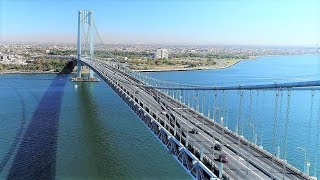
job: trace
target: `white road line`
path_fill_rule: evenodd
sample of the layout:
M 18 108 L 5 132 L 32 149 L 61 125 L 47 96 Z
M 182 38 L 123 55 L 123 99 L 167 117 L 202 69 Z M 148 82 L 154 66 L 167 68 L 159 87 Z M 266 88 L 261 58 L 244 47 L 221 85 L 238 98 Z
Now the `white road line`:
M 226 139 L 226 141 L 232 142 L 229 144 L 233 144 L 233 142 L 227 138 L 223 137 L 225 136 L 220 135 L 220 139 Z M 268 164 L 266 163 L 263 165 L 270 169 L 273 168 Z M 208 131 L 212 130 L 214 129 L 208 129 L 208 127 L 201 127 L 204 128 Z M 242 149 L 242 151 L 245 151 L 245 149 Z M 272 174 L 270 172 L 267 173 Z M 192 118 L 194 118 L 193 116 Z
M 261 179 L 264 179 L 262 178 L 252 170 L 234 157 L 230 154 L 224 150 L 222 151 L 225 152 L 227 154 L 232 158 L 238 163 L 242 165 L 242 166 L 246 168 L 254 174 Z M 146 93 L 143 89 L 142 91 L 143 93 L 149 100 L 152 99 L 148 93 Z M 191 128 L 193 127 L 191 126 L 179 117 L 180 115 L 179 116 L 176 112 L 177 117 L 184 123 Z M 212 142 L 213 141 L 209 139 L 204 135 L 200 133 L 199 133 L 200 135 L 213 144 L 216 144 Z M 183 108 L 171 108 L 175 110 L 178 109 L 185 109 Z M 236 174 L 232 171 L 228 168 L 228 167 L 224 167 L 227 168 L 234 174 Z M 240 168 L 236 167 L 239 170 L 244 173 Z M 144 98 L 140 96 L 142 95 L 140 94 L 139 94 L 137 95 L 141 97 L 139 98 Z M 138 89 L 142 89 L 140 88 L 135 88 Z M 238 176 L 237 173 L 236 175 Z
M 249 169 L 249 167 L 248 167 L 242 163 L 232 156 L 230 155 L 232 154 L 230 154 L 224 150 L 222 151 L 226 153 L 231 157 L 237 162 L 246 168 L 254 174 L 261 179 L 262 179 L 264 178 L 260 178 L 262 177 L 260 176 L 253 171 L 254 170 Z M 203 135 L 204 134 L 198 133 L 206 139 L 213 144 L 216 144 L 214 143 L 209 139 L 205 136 Z M 184 122 L 187 126 L 192 127 L 188 124 L 183 120 L 179 117 L 178 117 L 180 120 Z M 242 171 L 241 169 L 237 168 L 238 169 L 241 171 Z

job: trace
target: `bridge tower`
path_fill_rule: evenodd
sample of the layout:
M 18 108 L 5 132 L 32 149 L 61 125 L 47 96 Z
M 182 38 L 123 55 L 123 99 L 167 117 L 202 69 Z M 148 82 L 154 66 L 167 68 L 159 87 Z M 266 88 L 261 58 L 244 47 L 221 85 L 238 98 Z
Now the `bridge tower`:
M 91 10 L 80 10 L 78 13 L 78 25 L 77 46 L 77 77 L 71 80 L 76 81 L 98 81 L 98 79 L 94 78 L 94 73 L 92 69 L 90 69 L 90 71 L 89 78 L 87 79 L 82 78 L 81 72 L 82 68 L 81 64 L 82 52 L 81 54 L 82 49 L 81 44 L 83 43 L 87 44 L 87 40 L 88 42 L 89 40 L 89 56 L 85 53 L 86 58 L 94 59 L 94 32 L 93 15 L 93 11 Z M 86 25 L 88 28 L 87 32 L 82 28 Z M 86 41 L 85 43 L 81 41 L 85 38 L 88 38 L 84 40 Z

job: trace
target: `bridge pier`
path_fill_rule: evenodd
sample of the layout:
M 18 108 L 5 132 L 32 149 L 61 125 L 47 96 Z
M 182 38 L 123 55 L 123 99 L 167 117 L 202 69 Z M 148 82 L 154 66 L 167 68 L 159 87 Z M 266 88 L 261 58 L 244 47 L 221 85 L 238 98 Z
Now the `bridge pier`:
M 77 63 L 77 78 L 81 78 L 81 72 L 82 66 L 81 65 L 81 61 L 79 59 L 81 58 L 78 58 Z
M 89 75 L 90 80 L 92 78 L 96 78 L 94 76 L 94 72 L 91 68 L 90 70 Z

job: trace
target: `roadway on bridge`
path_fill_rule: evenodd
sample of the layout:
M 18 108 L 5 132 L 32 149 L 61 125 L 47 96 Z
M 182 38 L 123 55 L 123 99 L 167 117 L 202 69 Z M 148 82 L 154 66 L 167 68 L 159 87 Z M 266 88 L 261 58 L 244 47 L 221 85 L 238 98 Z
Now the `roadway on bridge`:
M 167 121 L 167 126 L 172 129 L 177 128 L 177 133 L 188 132 L 193 128 L 197 128 L 200 132 L 196 134 L 189 133 L 189 142 L 199 150 L 203 145 L 205 157 L 209 159 L 216 165 L 218 165 L 217 157 L 220 153 L 229 154 L 229 163 L 224 165 L 224 170 L 232 179 L 282 179 L 284 174 L 287 179 L 306 179 L 301 176 L 293 172 L 287 168 L 284 169 L 282 165 L 278 163 L 271 158 L 256 150 L 253 144 L 242 138 L 236 138 L 229 133 L 229 130 L 222 128 L 218 124 L 213 122 L 201 114 L 193 110 L 188 108 L 183 104 L 154 89 L 151 89 L 132 85 L 129 83 L 124 83 L 125 81 L 130 82 L 134 80 L 133 78 L 124 73 L 113 68 L 106 64 L 95 62 L 93 65 L 99 66 L 99 68 L 103 67 L 103 73 L 112 74 L 113 78 L 124 81 L 124 82 L 119 81 L 125 89 L 129 90 L 133 94 L 146 106 L 160 118 L 164 121 Z M 175 124 L 179 124 L 179 128 L 173 126 L 169 119 L 160 113 L 165 106 L 165 111 L 171 114 L 175 117 Z M 211 148 L 219 141 L 223 145 L 222 152 L 215 151 Z M 159 98 L 159 103 L 155 100 Z M 268 176 L 272 174 L 272 178 Z

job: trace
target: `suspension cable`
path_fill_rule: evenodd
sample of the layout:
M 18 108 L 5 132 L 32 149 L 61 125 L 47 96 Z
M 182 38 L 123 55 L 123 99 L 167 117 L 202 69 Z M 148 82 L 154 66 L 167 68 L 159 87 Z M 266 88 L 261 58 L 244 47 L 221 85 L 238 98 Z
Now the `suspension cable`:
M 314 172 L 314 176 L 317 177 L 318 166 L 319 156 L 320 156 L 319 151 L 320 146 L 319 148 L 320 138 L 319 139 L 320 130 L 320 102 L 319 104 L 318 111 L 317 126 L 316 142 L 316 160 L 314 168 L 315 168 Z
M 279 91 L 280 90 L 276 91 L 275 103 L 274 118 L 273 117 L 274 121 L 273 126 L 274 124 L 273 131 L 273 150 L 276 155 L 276 149 L 275 145 L 276 141 L 276 133 L 277 121 L 278 105 L 279 95 Z M 274 157 L 272 162 L 274 163 Z
M 203 90 L 202 93 L 202 109 L 201 109 L 203 116 L 205 112 L 204 107 L 204 103 L 205 95 Z
M 228 127 L 229 113 L 228 97 L 227 91 L 224 91 L 224 95 L 225 93 L 227 103 L 225 104 L 227 104 L 226 107 L 226 116 L 224 121 L 225 123 L 225 127 L 229 128 Z
M 250 93 L 250 98 L 249 103 L 250 103 L 249 107 L 250 115 L 249 114 L 250 118 L 250 122 L 252 126 L 253 129 L 252 130 L 253 134 L 252 132 L 252 142 L 254 142 L 254 130 L 255 126 L 252 121 L 252 90 L 250 90 L 249 95 Z M 248 153 L 250 148 L 249 147 L 249 143 L 246 144 L 247 151 L 245 152 L 246 162 L 246 166 L 249 167 L 249 161 L 247 160 L 249 159 L 248 155 L 249 157 Z M 247 169 L 246 174 L 246 179 L 248 179 L 249 171 L 248 167 Z
M 260 146 L 263 147 L 263 135 L 264 121 L 261 121 L 261 129 L 260 142 Z M 263 95 L 262 102 L 262 109 L 265 109 L 265 91 L 262 91 Z
M 239 134 L 239 121 L 241 121 L 242 111 L 242 101 L 243 91 L 241 90 L 239 90 L 240 99 L 239 106 L 239 117 L 237 119 L 237 125 L 236 129 L 238 136 Z M 240 142 L 240 137 L 238 137 L 237 146 L 238 149 L 239 149 L 241 145 Z M 237 156 L 238 160 L 240 160 L 240 156 L 239 151 L 237 151 Z M 239 169 L 240 168 L 237 168 L 236 175 L 237 175 L 237 179 L 238 179 Z M 242 135 L 243 137 L 243 134 Z
M 311 97 L 310 101 L 311 99 L 310 110 L 309 122 L 308 127 L 308 136 L 307 136 L 309 141 L 308 145 L 307 150 L 309 152 L 311 148 L 310 147 L 311 142 L 312 144 L 311 137 L 311 130 L 312 124 L 311 124 L 313 116 L 313 112 L 314 96 L 314 90 L 311 91 L 311 95 L 310 99 Z M 310 153 L 308 153 L 307 154 L 307 159 L 309 159 L 309 157 L 308 157 Z
M 213 121 L 218 121 L 216 120 L 216 116 L 217 102 L 217 91 L 214 91 L 214 101 L 213 114 Z
M 301 87 L 320 86 L 320 81 L 311 81 L 307 82 L 299 82 L 291 84 L 292 83 L 273 84 L 269 84 L 266 86 L 262 85 L 262 86 L 257 85 L 253 86 L 233 87 L 230 89 L 230 87 L 228 88 L 216 89 L 219 90 L 229 90 L 246 89 L 248 90 L 251 89 L 269 89 L 282 88 Z M 192 88 L 192 87 L 197 88 L 203 88 L 203 90 L 212 90 L 212 87 L 208 87 L 201 85 L 196 85 L 177 83 L 178 82 L 165 81 L 169 84 L 171 84 L 174 86 L 171 88 L 176 88 L 180 89 L 179 88 L 175 86 L 180 86 L 180 88 Z M 94 21 L 94 18 L 92 18 L 94 28 L 98 38 L 101 44 L 105 46 L 109 46 L 108 45 L 104 43 L 96 25 Z M 107 51 L 107 52 L 112 58 L 115 61 L 119 64 L 121 64 L 120 60 L 117 59 L 119 58 L 115 56 L 111 53 Z M 143 76 L 144 76 L 149 79 L 154 81 L 158 81 L 160 82 L 164 80 L 161 80 L 157 79 L 150 77 L 149 77 L 144 74 Z M 134 73 L 140 74 L 141 73 L 133 72 L 132 70 L 128 69 L 129 72 L 130 70 L 133 74 Z M 153 87 L 156 88 L 158 87 Z
M 198 95 L 198 91 L 196 91 L 196 100 L 195 98 L 196 102 L 196 111 L 199 111 L 199 102 Z
M 256 144 L 257 146 L 258 144 L 258 126 L 257 125 L 258 121 L 257 123 L 256 118 L 253 118 L 253 122 L 255 123 L 255 133 L 256 137 L 255 135 L 256 140 L 255 138 Z M 256 103 L 255 106 L 257 110 L 259 108 L 257 108 L 259 104 L 259 90 L 255 91 L 257 92 L 256 95 Z
M 210 120 L 211 112 L 211 107 L 210 109 L 211 105 L 211 101 L 210 94 L 211 96 L 210 90 L 208 96 L 209 96 L 208 101 L 207 110 L 208 108 L 207 112 L 207 116 Z
M 255 127 L 255 123 L 254 125 L 253 120 L 252 113 L 253 115 L 252 106 L 252 90 L 249 91 L 250 96 L 249 101 L 249 113 L 250 113 L 249 117 L 251 125 L 253 129 L 252 130 L 253 134 L 252 132 L 252 141 L 254 144 L 254 139 Z
M 240 126 L 239 124 L 241 120 L 242 123 L 242 117 L 241 119 L 242 113 L 242 106 L 243 96 L 243 92 L 241 89 L 239 92 L 240 97 L 239 106 L 239 115 L 237 119 L 237 128 L 236 130 L 238 135 L 240 133 L 243 137 L 243 127 L 241 127 L 242 131 L 242 133 L 239 132 Z
M 281 111 L 283 111 L 283 107 L 285 102 L 283 102 L 284 97 L 284 93 L 282 92 L 285 92 L 281 89 L 279 89 L 279 101 L 278 103 L 279 107 L 277 115 L 277 122 L 276 126 L 277 124 L 276 131 L 275 144 L 276 142 L 275 146 L 278 146 L 277 149 L 279 154 L 277 154 L 279 157 L 280 159 L 281 155 L 281 148 L 284 148 L 281 145 L 280 139 L 281 137 L 280 132 L 281 134 L 280 130 L 279 133 L 277 130 L 280 129 L 281 121 L 283 117 L 282 116 L 286 114 L 283 112 Z
M 226 109 L 225 102 L 225 95 L 226 97 L 225 92 L 226 91 L 222 91 L 222 114 L 220 118 L 220 122 L 222 126 L 224 126 L 225 112 L 225 107 Z
M 287 95 L 287 101 L 286 116 L 285 131 L 284 142 L 284 146 L 283 159 L 286 160 L 287 146 L 287 140 L 288 132 L 289 124 L 289 120 L 290 104 L 291 94 L 291 90 L 288 90 Z M 284 169 L 283 176 L 285 176 L 286 167 L 286 163 L 284 163 Z

